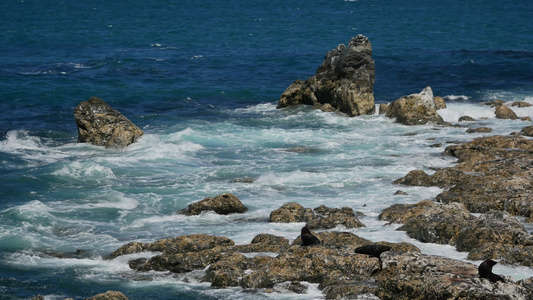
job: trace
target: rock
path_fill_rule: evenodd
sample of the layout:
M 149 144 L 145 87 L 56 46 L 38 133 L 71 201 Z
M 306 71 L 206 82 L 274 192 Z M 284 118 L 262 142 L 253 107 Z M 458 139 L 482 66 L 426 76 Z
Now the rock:
M 198 202 L 193 203 L 187 206 L 188 207 L 179 211 L 178 210 L 178 214 L 183 214 L 189 216 L 194 215 L 198 215 L 205 211 L 213 211 L 218 214 L 227 215 L 233 213 L 243 213 L 248 210 L 237 197 L 231 194 L 227 193 L 212 198 L 210 197 L 204 199 Z
M 496 106 L 495 111 L 496 118 L 501 119 L 518 119 L 517 115 L 511 109 L 505 105 L 501 104 L 503 105 L 500 105 Z
M 400 253 L 390 251 L 381 254 L 382 270 L 376 276 L 376 282 L 381 287 L 377 296 L 381 299 L 510 299 L 527 299 L 531 292 L 523 286 L 516 285 L 514 282 L 494 284 L 487 280 L 479 278 L 477 267 L 472 264 L 438 256 L 432 256 L 414 252 Z
M 128 300 L 128 299 L 123 293 L 116 291 L 107 291 L 107 292 L 96 295 L 92 297 L 85 299 L 88 300 Z
M 530 242 L 530 235 L 521 223 L 517 219 L 502 211 L 493 211 L 482 215 L 474 221 L 472 225 L 463 229 L 457 237 L 457 244 L 456 246 L 458 251 L 468 251 L 480 247 L 484 247 L 488 244 L 493 243 L 513 245 L 523 245 Z
M 82 102 L 75 108 L 74 115 L 78 131 L 78 143 L 91 143 L 98 146 L 104 146 L 107 148 L 124 148 L 137 140 L 145 133 L 124 116 L 104 102 L 101 98 L 92 97 L 87 101 Z
M 528 116 L 520 118 L 521 121 L 527 121 L 531 122 L 533 120 Z
M 389 108 L 386 114 L 387 117 L 392 118 L 396 118 L 396 122 L 406 125 L 419 125 L 429 123 L 444 124 L 444 121 L 441 116 L 437 113 L 435 105 L 433 101 L 433 93 L 430 87 L 426 87 L 421 93 L 402 97 L 389 104 Z
M 295 105 L 305 104 L 328 110 L 334 109 L 351 116 L 374 113 L 374 102 L 373 89 L 375 74 L 375 67 L 373 59 L 371 58 L 372 48 L 371 44 L 367 37 L 359 35 L 349 41 L 348 47 L 342 44 L 327 53 L 322 65 L 317 69 L 316 74 L 305 81 L 297 80 L 286 89 L 279 99 L 277 109 Z M 322 106 L 327 103 L 332 107 L 326 106 Z
M 468 210 L 475 213 L 485 213 L 491 210 L 504 210 L 514 215 L 530 216 L 533 209 L 533 196 L 530 191 L 533 187 L 532 176 L 530 167 L 533 162 L 533 141 L 525 139 L 519 136 L 506 137 L 500 136 L 491 136 L 493 137 L 477 138 L 471 142 L 460 145 L 448 146 L 444 152 L 458 158 L 459 163 L 451 168 L 464 174 L 463 178 L 437 196 L 436 200 L 444 203 L 455 202 L 464 203 Z
M 272 252 L 279 253 L 286 250 L 290 245 L 289 240 L 283 237 L 270 234 L 259 234 L 253 238 L 250 244 L 242 245 L 237 245 L 232 248 L 233 250 L 245 253 L 256 252 Z
M 405 223 L 409 219 L 416 215 L 423 213 L 427 207 L 435 206 L 436 204 L 432 201 L 428 200 L 424 200 L 415 204 L 396 204 L 389 207 L 383 210 L 380 214 L 378 218 L 381 220 L 393 222 L 398 223 Z
M 305 208 L 299 204 L 295 202 L 285 203 L 282 207 L 271 212 L 269 220 L 271 222 L 283 223 L 302 222 L 306 222 L 312 219 L 314 215 L 313 209 Z
M 515 245 L 496 243 L 487 243 L 482 246 L 470 250 L 467 258 L 471 260 L 498 259 L 501 264 L 529 266 L 533 266 L 533 245 Z
M 209 266 L 204 277 L 203 277 L 202 281 L 206 282 L 210 282 L 212 287 L 220 287 L 239 286 L 239 281 L 244 274 L 250 263 L 250 259 L 246 258 L 243 254 L 237 253 L 226 253 L 221 256 L 219 260 Z
M 520 108 L 528 107 L 533 106 L 530 103 L 521 101 L 516 101 L 511 104 L 511 106 L 515 107 L 516 106 Z
M 423 210 L 419 211 L 419 213 L 409 214 L 409 218 L 404 221 L 404 225 L 398 228 L 397 230 L 405 231 L 411 237 L 426 243 L 434 243 L 455 245 L 457 237 L 466 228 L 471 225 L 475 217 L 471 215 L 465 207 L 459 203 L 452 203 L 445 205 L 437 205 L 423 206 Z
M 432 184 L 430 180 L 431 178 L 429 175 L 422 170 L 412 170 L 405 176 L 393 182 L 395 184 L 401 184 L 411 186 L 432 186 Z
M 483 103 L 484 105 L 491 106 L 499 106 L 504 104 L 504 101 L 500 99 L 499 99 L 492 101 Z
M 349 207 L 335 208 L 329 208 L 323 205 L 322 205 L 314 209 L 315 214 L 313 218 L 307 222 L 307 226 L 311 229 L 330 229 L 335 227 L 341 225 L 347 228 L 352 228 L 365 227 L 365 225 L 358 220 L 355 216 L 353 209 Z
M 522 129 L 520 133 L 525 136 L 533 137 L 533 126 L 527 126 L 523 128 Z
M 306 281 L 312 283 L 320 283 L 330 274 L 334 272 L 338 274 L 353 278 L 358 278 L 362 279 L 367 278 L 372 274 L 379 269 L 379 260 L 375 258 L 370 258 L 365 255 L 353 254 L 347 253 L 341 249 L 329 248 L 320 247 L 292 247 L 286 252 L 280 254 L 270 263 L 262 268 L 244 276 L 242 282 L 242 286 L 246 288 L 270 288 L 278 283 L 290 281 Z
M 445 102 L 444 98 L 436 96 L 435 96 L 433 100 L 435 107 L 437 110 L 446 108 L 447 107 Z
M 386 114 L 388 110 L 388 104 L 381 103 L 379 106 L 379 114 Z
M 485 133 L 492 132 L 492 129 L 488 127 L 479 127 L 475 128 L 470 128 L 465 131 L 468 133 Z
M 521 215 L 529 218 L 533 217 L 533 195 L 530 191 L 533 187 L 531 168 L 533 161 L 533 140 L 528 140 L 520 136 L 489 136 L 475 139 L 471 142 L 458 145 L 447 146 L 444 153 L 458 158 L 458 163 L 452 167 L 439 169 L 431 176 L 420 170 L 412 171 L 403 178 L 396 180 L 395 183 L 425 186 L 438 186 L 445 189 L 437 196 L 436 200 L 443 203 L 458 202 L 463 203 L 470 212 L 477 213 L 485 213 L 491 210 L 504 210 L 514 215 Z
M 475 121 L 475 119 L 469 116 L 462 116 L 457 120 L 460 122 L 471 121 Z
M 290 291 L 297 294 L 307 294 L 308 288 L 308 286 L 303 284 L 298 281 L 293 281 L 289 282 L 285 282 L 277 284 L 274 285 L 274 290 L 284 294 L 286 290 Z
M 226 248 L 234 245 L 233 241 L 227 238 L 202 234 L 195 234 L 193 235 L 188 235 L 172 238 L 162 239 L 152 243 L 131 242 L 121 247 L 105 258 L 108 259 L 113 259 L 119 256 L 130 254 L 151 251 L 155 251 L 173 254 L 178 253 L 184 253 L 204 250 L 216 247 L 221 247 Z
M 339 208 L 329 208 L 323 205 L 316 208 L 314 210 L 306 208 L 295 202 L 290 202 L 271 212 L 270 217 L 270 222 L 288 223 L 295 222 L 307 222 L 306 226 L 311 229 L 330 229 L 335 227 L 341 225 L 347 228 L 352 228 L 362 227 L 366 226 L 357 219 L 352 208 L 347 207 Z

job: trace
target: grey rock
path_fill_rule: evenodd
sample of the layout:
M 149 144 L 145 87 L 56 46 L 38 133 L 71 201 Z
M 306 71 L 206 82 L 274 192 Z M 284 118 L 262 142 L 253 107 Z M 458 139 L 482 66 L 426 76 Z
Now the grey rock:
M 82 102 L 75 108 L 74 115 L 78 131 L 78 143 L 91 143 L 98 146 L 104 146 L 107 148 L 123 148 L 138 140 L 144 133 L 144 132 L 123 115 L 111 107 L 101 99 L 96 97 L 92 97 L 87 101 Z

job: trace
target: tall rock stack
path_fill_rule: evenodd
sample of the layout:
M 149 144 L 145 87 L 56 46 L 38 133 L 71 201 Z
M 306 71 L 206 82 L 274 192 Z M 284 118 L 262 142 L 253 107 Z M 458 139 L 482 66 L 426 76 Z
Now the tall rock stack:
M 374 61 L 371 57 L 372 47 L 368 38 L 362 35 L 356 37 L 351 39 L 348 45 L 340 44 L 335 49 L 328 51 L 322 64 L 317 70 L 316 74 L 305 81 L 299 80 L 290 85 L 280 97 L 277 108 L 282 108 L 301 104 L 312 105 L 323 110 L 334 109 L 351 116 L 374 113 L 374 102 L 373 89 L 375 77 L 375 66 Z
M 136 141 L 144 132 L 119 112 L 112 108 L 100 98 L 92 97 L 87 101 L 83 101 L 75 108 L 74 115 L 78 131 L 78 143 L 91 143 L 98 146 L 104 146 L 107 148 L 123 148 Z

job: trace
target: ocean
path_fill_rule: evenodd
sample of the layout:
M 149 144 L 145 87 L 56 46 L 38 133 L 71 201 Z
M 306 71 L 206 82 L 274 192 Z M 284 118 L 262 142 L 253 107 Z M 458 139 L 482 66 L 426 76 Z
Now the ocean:
M 374 241 L 410 241 L 426 253 L 466 260 L 466 253 L 456 252 L 452 246 L 420 243 L 376 218 L 383 209 L 396 203 L 414 203 L 437 196 L 442 190 L 435 187 L 405 187 L 391 184 L 412 170 L 421 169 L 431 174 L 437 168 L 454 165 L 455 159 L 440 154 L 448 144 L 470 141 L 475 137 L 516 132 L 531 122 L 495 119 L 494 109 L 480 103 L 501 99 L 506 102 L 523 101 L 533 104 L 533 2 L 516 0 L 418 1 L 369 0 L 247 1 L 240 0 L 212 1 L 166 0 L 136 1 L 3 0 L 0 4 L 0 216 L 0 299 L 27 299 L 39 294 L 47 299 L 82 299 L 109 290 L 119 290 L 131 299 L 324 299 L 316 284 L 311 284 L 307 295 L 235 289 L 213 289 L 207 284 L 152 271 L 141 279 L 128 266 L 127 259 L 150 256 L 145 253 L 107 261 L 102 258 L 130 241 L 152 242 L 164 238 L 197 233 L 225 236 L 242 245 L 261 232 L 296 239 L 304 223 L 277 224 L 267 223 L 270 212 L 293 200 L 308 208 L 349 206 L 365 215 L 359 219 L 367 227 L 353 229 L 337 228 Z M 376 70 L 374 93 L 377 105 L 431 87 L 435 95 L 444 97 L 449 107 L 439 111 L 444 120 L 456 124 L 460 116 L 468 115 L 481 121 L 466 126 L 489 126 L 494 132 L 468 134 L 465 127 L 405 126 L 378 114 L 350 118 L 305 107 L 276 109 L 278 98 L 293 81 L 313 75 L 328 51 L 360 34 L 367 36 L 372 44 Z M 101 98 L 144 130 L 145 136 L 122 151 L 78 143 L 73 108 L 94 95 Z M 189 217 L 175 214 L 190 203 L 225 193 L 234 193 L 249 209 L 245 214 L 223 216 L 210 213 Z M 533 276 L 531 268 L 496 265 L 493 271 L 519 279 Z M 55 258 L 52 253 L 71 253 L 78 249 L 87 251 L 83 258 Z M 512 108 L 520 117 L 533 117 L 533 108 Z M 253 184 L 237 179 L 254 178 Z M 393 195 L 399 189 L 409 195 Z

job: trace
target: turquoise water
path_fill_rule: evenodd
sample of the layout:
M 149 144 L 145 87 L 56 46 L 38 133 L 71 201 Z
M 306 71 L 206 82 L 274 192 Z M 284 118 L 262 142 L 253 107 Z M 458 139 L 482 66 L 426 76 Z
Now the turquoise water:
M 455 161 L 440 154 L 449 141 L 467 141 L 482 134 L 465 134 L 465 128 L 425 126 L 407 127 L 379 115 L 350 118 L 303 107 L 275 110 L 279 95 L 295 80 L 312 76 L 327 51 L 359 34 L 367 35 L 372 43 L 376 67 L 375 102 L 386 103 L 431 86 L 435 94 L 446 98 L 449 108 L 439 111 L 446 121 L 455 122 L 462 114 L 485 119 L 482 125 L 494 128 L 492 134 L 509 134 L 531 123 L 495 119 L 493 110 L 479 103 L 494 100 L 533 102 L 533 42 L 531 38 L 533 5 L 527 1 L 402 1 L 253 1 L 130 1 L 126 4 L 106 1 L 3 1 L 0 5 L 0 183 L 0 299 L 24 299 L 40 293 L 48 299 L 83 298 L 111 289 L 123 291 L 130 299 L 304 299 L 324 297 L 314 284 L 307 295 L 253 293 L 239 289 L 210 289 L 208 284 L 152 272 L 142 281 L 127 265 L 128 256 L 105 262 L 102 257 L 129 241 L 151 242 L 162 238 L 198 233 L 226 236 L 238 243 L 248 243 L 259 233 L 278 234 L 294 240 L 303 224 L 268 224 L 269 212 L 292 200 L 312 209 L 322 204 L 332 207 L 348 206 L 366 214 L 361 220 L 368 227 L 349 230 L 370 240 L 411 241 L 427 253 L 465 259 L 467 254 L 455 252 L 453 247 L 418 243 L 376 219 L 381 210 L 395 203 L 413 203 L 434 197 L 442 190 L 435 188 L 393 186 L 391 182 L 415 168 L 431 173 L 434 168 L 449 166 Z M 78 143 L 73 115 L 73 107 L 93 96 L 99 96 L 146 131 L 141 140 L 121 152 Z M 250 210 L 243 215 L 185 217 L 174 213 L 190 203 L 226 192 L 234 193 Z M 496 266 L 494 270 L 518 279 L 531 276 L 531 269 Z M 84 248 L 88 255 L 81 259 L 58 259 L 46 253 L 70 252 Z M 519 116 L 533 116 L 531 108 L 513 108 Z M 233 181 L 244 177 L 256 178 L 254 184 Z M 408 196 L 393 196 L 398 188 L 408 192 Z

